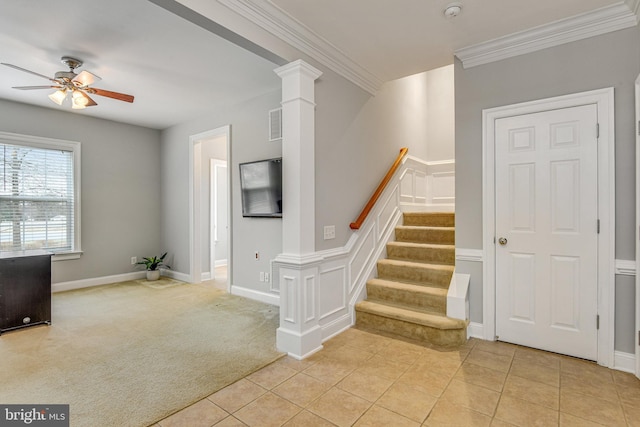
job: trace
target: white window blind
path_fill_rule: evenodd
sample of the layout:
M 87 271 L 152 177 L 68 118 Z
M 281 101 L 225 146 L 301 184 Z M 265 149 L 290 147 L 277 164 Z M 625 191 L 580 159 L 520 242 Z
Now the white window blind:
M 25 141 L 20 138 L 0 138 L 0 251 L 46 250 L 54 253 L 67 253 L 78 251 L 77 203 L 76 172 L 76 153 L 74 149 L 78 143 L 68 143 L 56 144 L 54 140 L 46 140 L 41 138 Z

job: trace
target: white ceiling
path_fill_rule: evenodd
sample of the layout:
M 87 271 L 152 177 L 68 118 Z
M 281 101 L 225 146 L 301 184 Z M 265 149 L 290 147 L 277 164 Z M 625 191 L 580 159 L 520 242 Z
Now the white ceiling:
M 46 96 L 54 90 L 15 90 L 11 86 L 48 85 L 48 80 L 0 65 L 0 98 L 159 129 L 183 122 L 230 103 L 236 103 L 280 88 L 280 79 L 273 71 L 277 66 L 147 1 L 135 0 L 66 0 L 44 1 L 3 0 L 0 9 L 0 62 L 13 64 L 49 76 L 67 68 L 59 59 L 66 54 L 84 61 L 83 68 L 101 77 L 102 81 L 93 85 L 98 88 L 135 95 L 133 104 L 93 95 L 99 105 L 79 111 L 56 105 Z
M 71 55 L 85 61 L 83 68 L 103 78 L 95 87 L 135 95 L 133 104 L 95 96 L 98 106 L 74 112 L 80 114 L 162 129 L 224 106 L 242 101 L 279 88 L 280 81 L 273 71 L 276 64 L 236 46 L 209 31 L 187 21 L 148 1 L 138 0 L 62 0 L 37 2 L 21 0 L 2 0 L 0 19 L 0 62 L 10 63 L 50 76 L 66 67 L 60 63 L 60 56 Z M 249 7 L 265 4 L 295 24 L 337 51 L 381 82 L 450 64 L 456 50 L 524 30 L 617 4 L 623 4 L 622 0 L 538 0 L 531 2 L 508 0 L 461 0 L 463 14 L 453 19 L 446 19 L 442 12 L 450 0 L 216 0 L 228 6 Z M 47 85 L 47 80 L 0 65 L 0 98 L 68 111 L 68 107 L 57 106 L 47 98 L 48 90 L 28 91 L 14 90 L 10 86 Z M 625 0 L 628 7 L 637 10 L 639 0 Z
M 621 0 L 538 0 L 534 1 L 496 0 L 407 0 L 392 1 L 380 0 L 325 0 L 321 2 L 308 0 L 272 0 L 273 3 L 295 19 L 303 23 L 310 30 L 328 41 L 383 82 L 451 64 L 456 50 L 507 35 L 622 2 Z M 452 19 L 447 19 L 443 13 L 447 5 L 454 3 L 462 5 L 462 14 Z

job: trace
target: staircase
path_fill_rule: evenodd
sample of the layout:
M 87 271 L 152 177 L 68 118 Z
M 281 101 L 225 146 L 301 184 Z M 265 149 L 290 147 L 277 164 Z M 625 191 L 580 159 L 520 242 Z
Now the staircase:
M 463 320 L 446 317 L 447 292 L 454 269 L 455 258 L 454 231 L 455 221 L 453 213 L 404 213 L 403 226 L 398 226 L 395 231 L 396 241 L 387 243 L 387 258 L 379 260 L 377 264 L 378 277 L 367 282 L 367 299 L 356 305 L 356 325 L 446 347 L 457 346 L 465 343 L 467 322 Z

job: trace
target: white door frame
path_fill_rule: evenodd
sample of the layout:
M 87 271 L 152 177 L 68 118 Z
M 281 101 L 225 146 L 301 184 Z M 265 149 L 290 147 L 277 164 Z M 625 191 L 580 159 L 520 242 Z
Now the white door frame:
M 640 149 L 637 147 L 640 147 L 640 74 L 635 83 L 635 107 L 636 151 L 636 229 L 638 233 L 636 237 L 636 245 L 635 249 L 636 253 L 635 274 L 635 292 L 636 298 L 635 305 L 636 327 L 634 332 L 635 354 L 636 367 L 635 372 L 636 376 L 640 379 L 640 274 L 638 274 L 638 267 L 640 264 Z
M 495 121 L 502 118 L 591 104 L 597 104 L 599 128 L 598 151 L 598 205 L 600 224 L 600 233 L 598 239 L 598 312 L 600 316 L 600 327 L 598 331 L 598 364 L 609 367 L 613 366 L 614 356 L 615 282 L 615 170 L 614 145 L 615 140 L 614 115 L 614 88 L 607 88 L 597 90 L 504 106 L 483 110 L 483 257 L 484 261 L 483 276 L 483 323 L 484 339 L 492 341 L 496 340 L 496 300 L 495 209 Z
M 201 207 L 203 203 L 201 193 L 202 171 L 201 165 L 202 157 L 202 141 L 208 139 L 221 136 L 226 136 L 227 162 L 231 164 L 231 126 L 227 125 L 212 130 L 189 136 L 189 207 L 190 269 L 189 282 L 194 283 L 202 282 L 202 232 Z M 227 288 L 232 282 L 232 259 L 231 255 L 232 241 L 232 233 L 228 234 L 228 275 Z M 231 185 L 230 168 L 228 168 L 228 220 L 229 230 L 232 230 Z

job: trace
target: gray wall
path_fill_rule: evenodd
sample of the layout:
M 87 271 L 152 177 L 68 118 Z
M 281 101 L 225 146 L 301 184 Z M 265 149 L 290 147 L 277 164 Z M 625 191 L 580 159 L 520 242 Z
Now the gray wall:
M 455 113 L 456 191 L 456 248 L 482 249 L 482 109 L 608 87 L 615 87 L 616 213 L 616 259 L 635 260 L 635 181 L 634 82 L 640 71 L 640 27 L 619 31 L 464 70 L 458 59 L 455 64 Z M 633 312 L 616 307 L 616 349 L 630 352 L 633 347 Z M 472 272 L 471 321 L 482 322 L 482 278 Z M 623 281 L 617 277 L 617 288 Z
M 7 101 L 0 99 L 0 131 L 81 142 L 81 244 L 83 252 L 80 259 L 53 262 L 51 280 L 55 283 L 127 273 L 136 270 L 130 263 L 130 258 L 157 255 L 160 241 L 160 172 L 158 166 L 160 159 L 160 134 L 156 130 L 87 117 L 82 115 Z
M 162 248 L 172 255 L 171 266 L 178 272 L 190 275 L 189 252 L 189 136 L 231 124 L 231 151 L 228 165 L 232 174 L 231 190 L 232 210 L 232 241 L 233 285 L 239 286 L 263 292 L 269 292 L 269 283 L 259 282 L 259 272 L 270 272 L 270 262 L 282 251 L 282 219 L 242 218 L 241 210 L 238 163 L 282 156 L 281 142 L 268 142 L 268 111 L 279 107 L 282 98 L 279 90 L 222 110 L 206 112 L 200 117 L 188 122 L 165 129 L 161 134 L 161 163 L 163 192 L 162 205 Z M 262 257 L 257 262 L 253 256 L 257 250 Z M 209 268 L 203 265 L 203 272 Z
M 448 160 L 454 158 L 453 93 L 453 70 L 450 66 L 388 82 L 372 97 L 339 76 L 326 70 L 316 83 L 316 139 L 315 143 L 316 171 L 316 250 L 322 250 L 344 246 L 352 234 L 349 224 L 355 220 L 398 154 L 401 147 L 408 147 L 410 155 L 426 160 Z M 327 225 L 336 225 L 336 239 L 323 240 L 323 228 Z

